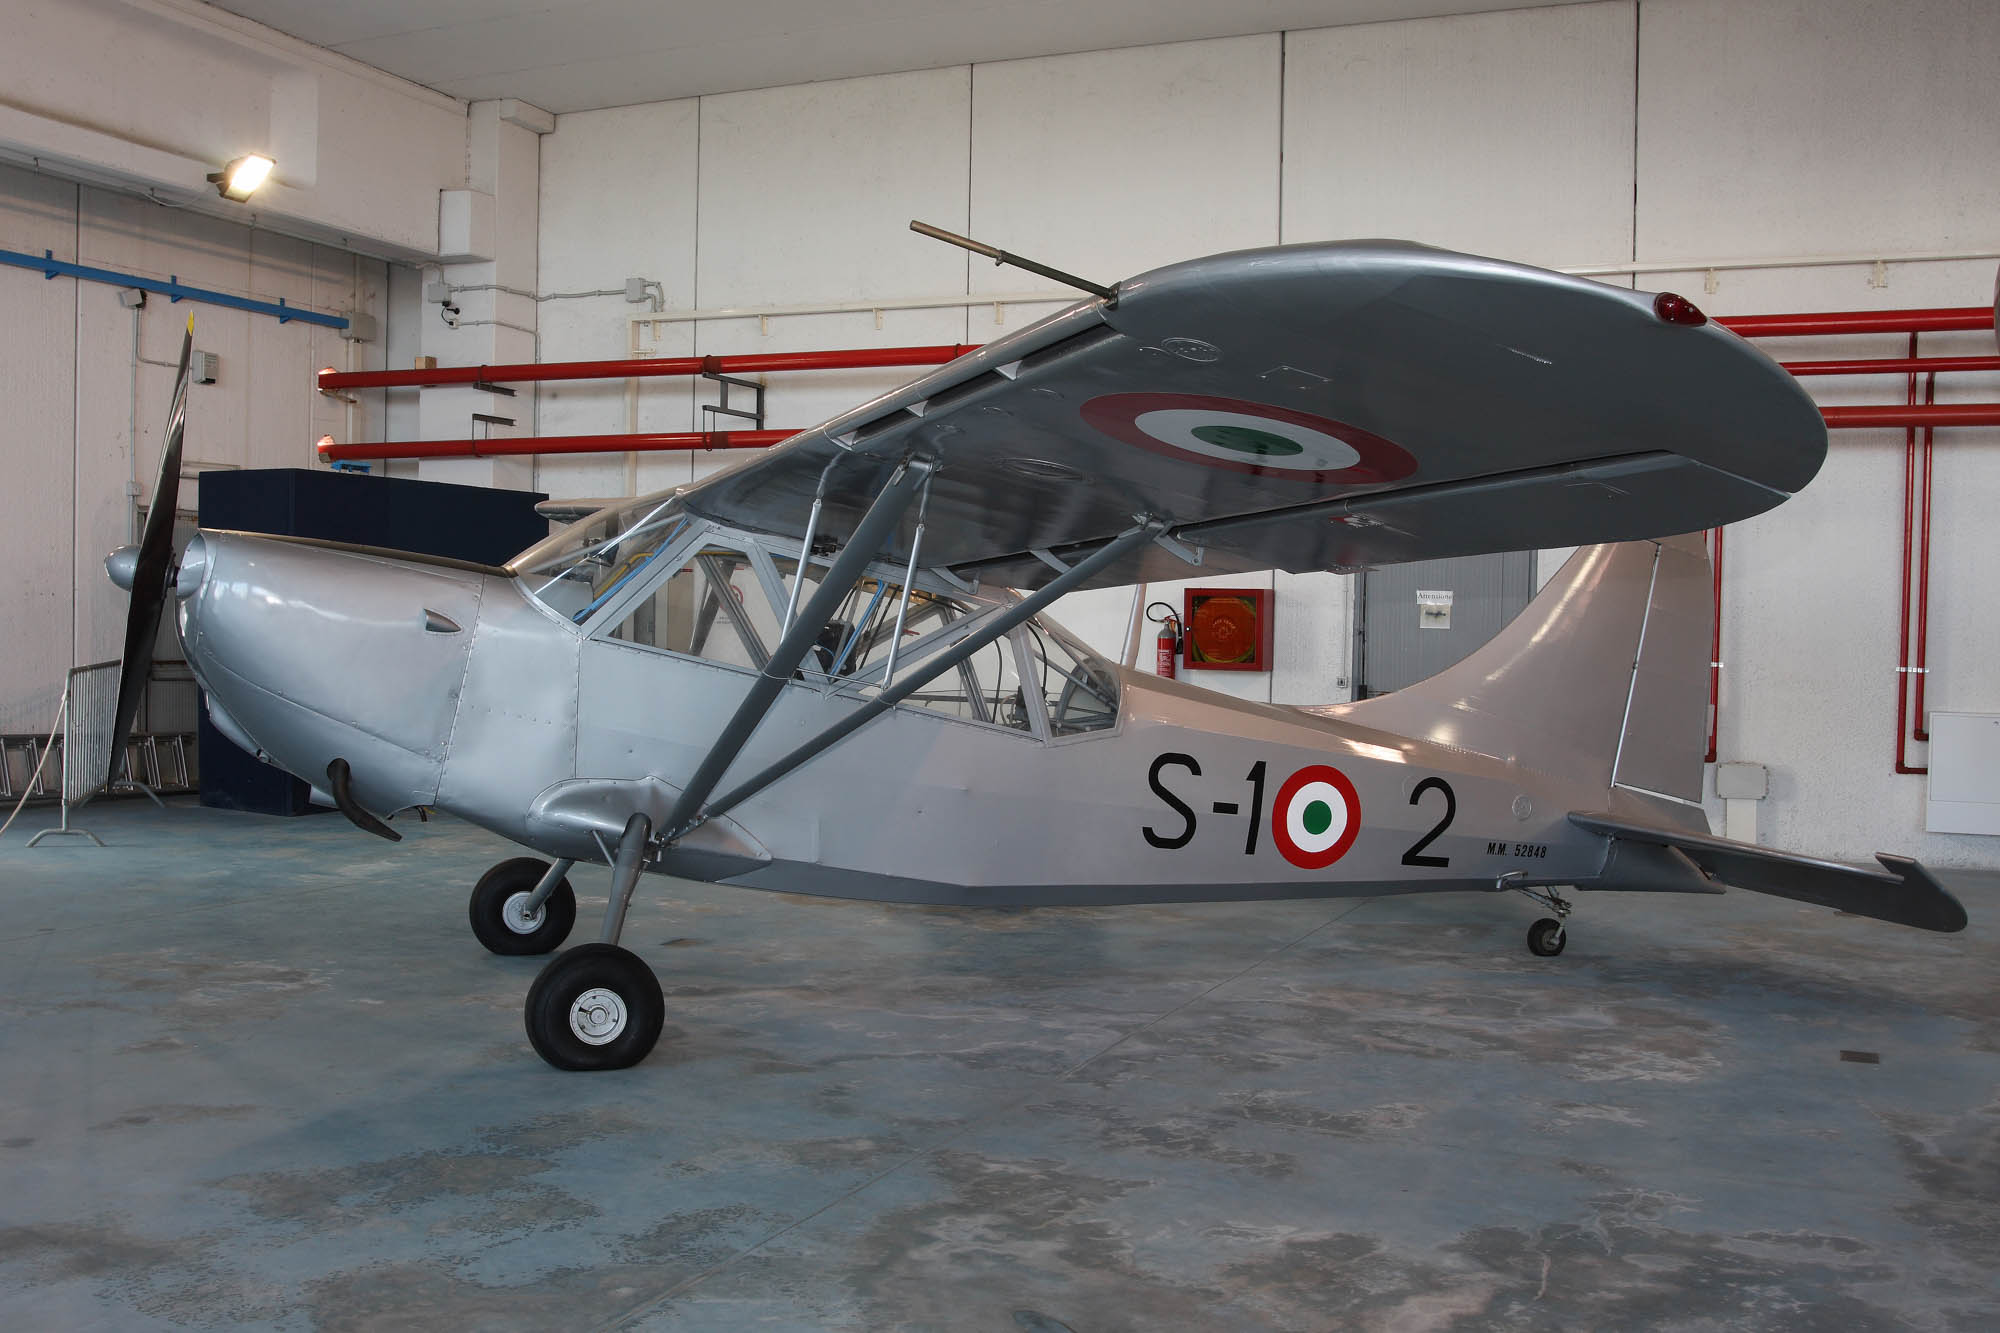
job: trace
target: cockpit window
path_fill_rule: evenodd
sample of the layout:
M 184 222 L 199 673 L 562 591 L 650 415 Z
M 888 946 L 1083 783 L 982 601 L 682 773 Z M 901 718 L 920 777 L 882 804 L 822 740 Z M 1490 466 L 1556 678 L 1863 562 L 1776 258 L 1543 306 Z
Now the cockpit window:
M 807 676 L 839 680 L 868 678 L 871 668 L 885 664 L 889 642 L 897 636 L 897 613 L 902 603 L 902 583 L 873 575 L 863 577 L 841 602 L 821 630 L 802 668 Z M 912 595 L 901 624 L 902 642 L 906 644 L 971 611 L 938 594 L 919 589 Z M 826 567 L 809 561 L 803 586 L 798 591 L 798 605 L 804 605 L 817 589 Z M 773 562 L 782 583 L 788 590 L 796 580 L 796 560 L 780 555 Z
M 1117 724 L 1119 691 L 1116 673 L 1049 620 L 1032 619 L 1025 624 L 1029 660 L 1045 701 L 1051 733 L 1057 736 L 1109 729 Z
M 1034 722 L 1020 684 L 1015 634 L 1010 634 L 984 646 L 967 660 L 933 678 L 905 699 L 904 703 L 962 719 L 1026 732 L 1033 730 Z M 920 670 L 936 655 L 955 646 L 984 619 L 1001 611 L 994 605 L 967 605 L 937 596 L 913 608 L 905 626 L 906 646 L 896 663 L 898 681 Z M 880 670 L 870 670 L 862 684 L 862 693 L 878 693 L 882 682 Z M 886 656 L 878 666 L 886 670 Z
M 605 638 L 760 670 L 768 659 L 767 637 L 775 635 L 775 623 L 747 555 L 740 551 L 707 543 L 638 601 Z
M 675 491 L 609 507 L 561 530 L 509 563 L 523 588 L 552 610 L 604 639 L 756 670 L 763 669 L 793 613 L 811 600 L 828 566 L 819 558 L 808 559 L 801 584 L 795 544 L 688 515 Z M 930 680 L 902 700 L 902 705 L 1048 738 L 1115 728 L 1120 704 L 1118 671 L 1045 617 L 1035 616 Z M 927 577 L 905 601 L 898 571 L 877 566 L 846 592 L 816 631 L 816 641 L 791 673 L 793 681 L 818 690 L 868 699 L 923 668 L 1010 604 L 1010 594 L 948 594 Z
M 567 527 L 520 555 L 508 567 L 540 601 L 580 623 L 645 571 L 679 536 L 687 521 L 676 494 L 650 496 L 600 512 Z

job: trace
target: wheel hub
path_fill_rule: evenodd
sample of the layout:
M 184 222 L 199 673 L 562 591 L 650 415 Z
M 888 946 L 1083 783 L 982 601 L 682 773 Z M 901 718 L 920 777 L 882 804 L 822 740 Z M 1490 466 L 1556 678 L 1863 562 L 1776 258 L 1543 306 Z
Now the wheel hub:
M 570 1006 L 569 1023 L 572 1032 L 580 1040 L 592 1046 L 600 1046 L 609 1043 L 622 1033 L 627 1023 L 627 1009 L 623 1000 L 613 991 L 600 987 L 585 990 Z
M 540 927 L 545 917 L 544 906 L 527 907 L 533 895 L 527 890 L 510 895 L 503 905 L 502 918 L 508 929 L 519 935 L 529 935 Z

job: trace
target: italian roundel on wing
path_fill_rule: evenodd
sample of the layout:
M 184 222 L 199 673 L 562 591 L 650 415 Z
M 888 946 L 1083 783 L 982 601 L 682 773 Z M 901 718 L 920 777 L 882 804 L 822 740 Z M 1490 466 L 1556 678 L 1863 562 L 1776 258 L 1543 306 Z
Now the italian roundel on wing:
M 1360 427 L 1288 408 L 1218 396 L 1149 392 L 1107 394 L 1087 401 L 1080 410 L 1085 423 L 1113 438 L 1153 452 L 1210 467 L 1265 477 L 1333 485 L 1378 484 L 1400 480 L 1416 472 L 1416 460 L 1399 446 Z
M 1280 787 L 1275 798 L 1272 823 L 1274 837 L 1282 854 L 1290 863 L 1304 869 L 1322 869 L 1340 859 L 1353 845 L 1361 826 L 1360 800 L 1354 785 L 1341 771 L 1326 765 L 1312 765 L 1296 771 Z

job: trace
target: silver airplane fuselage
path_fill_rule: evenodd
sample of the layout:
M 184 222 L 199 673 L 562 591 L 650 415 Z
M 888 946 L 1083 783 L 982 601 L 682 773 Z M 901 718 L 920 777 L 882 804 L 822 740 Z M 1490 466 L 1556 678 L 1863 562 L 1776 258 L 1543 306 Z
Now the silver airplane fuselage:
M 665 848 L 647 869 L 751 887 L 883 900 L 997 906 L 1305 897 L 1588 883 L 1605 869 L 1607 842 L 1568 821 L 1569 811 L 1630 809 L 1706 831 L 1698 810 L 1614 784 L 1608 762 L 1632 705 L 1630 670 L 1593 686 L 1602 699 L 1561 699 L 1562 712 L 1618 714 L 1609 732 L 1543 755 L 1479 751 L 1479 699 L 1425 700 L 1432 723 L 1404 728 L 1384 701 L 1311 710 L 1246 702 L 1094 660 L 1094 669 L 1117 682 L 1115 721 L 1074 735 L 1055 735 L 1047 701 L 1021 690 L 1028 725 L 1007 727 L 901 704 L 781 780 Z M 383 815 L 422 805 L 448 811 L 553 858 L 609 862 L 627 818 L 639 810 L 658 826 L 757 672 L 751 667 L 626 642 L 605 633 L 615 609 L 579 622 L 542 601 L 518 572 L 289 539 L 204 531 L 177 588 L 185 650 L 224 735 L 325 792 L 329 763 L 347 760 L 356 802 Z M 1549 625 L 1609 619 L 1629 663 L 1634 614 L 1643 621 L 1655 543 L 1595 548 L 1540 612 Z M 737 763 L 755 769 L 862 705 L 837 679 L 791 679 Z M 1544 652 L 1531 607 L 1511 661 Z

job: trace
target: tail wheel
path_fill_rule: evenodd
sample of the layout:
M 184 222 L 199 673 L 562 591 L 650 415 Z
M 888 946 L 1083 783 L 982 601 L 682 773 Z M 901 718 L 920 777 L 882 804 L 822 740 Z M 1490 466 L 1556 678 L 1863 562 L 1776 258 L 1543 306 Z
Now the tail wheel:
M 1538 920 L 1528 929 L 1527 942 L 1530 952 L 1536 956 L 1551 957 L 1561 954 L 1566 944 L 1566 932 L 1563 922 L 1554 918 L 1543 918 Z
M 482 945 L 495 954 L 517 956 L 548 954 L 559 948 L 573 927 L 576 914 L 576 898 L 566 877 L 539 907 L 529 911 L 527 903 L 549 867 L 548 863 L 534 858 L 514 858 L 495 865 L 481 877 L 471 894 L 467 911 L 471 929 Z
M 589 943 L 563 953 L 548 963 L 531 987 L 525 1004 L 525 1026 L 533 1047 L 550 1065 L 563 1070 L 625 1069 L 643 1060 L 656 1044 L 664 1022 L 664 999 L 657 977 L 636 955 L 613 944 Z

